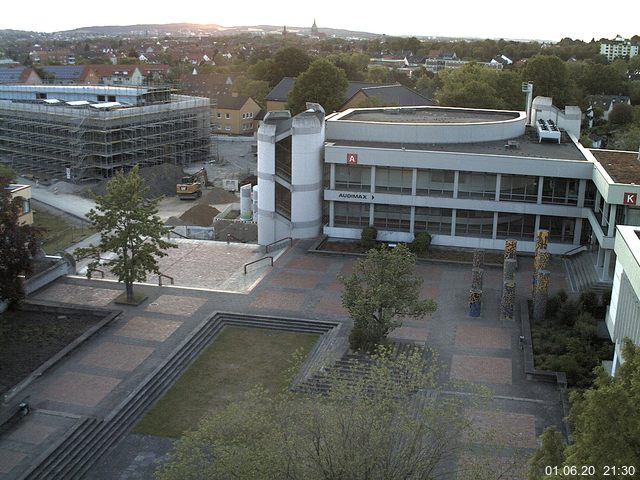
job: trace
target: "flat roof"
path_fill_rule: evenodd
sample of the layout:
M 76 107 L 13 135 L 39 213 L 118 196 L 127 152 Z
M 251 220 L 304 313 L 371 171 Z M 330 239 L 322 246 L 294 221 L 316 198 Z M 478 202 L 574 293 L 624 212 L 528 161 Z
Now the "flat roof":
M 520 118 L 520 112 L 446 107 L 426 107 L 406 107 L 370 109 L 361 109 L 349 110 L 344 114 L 333 118 L 334 121 L 353 121 L 389 123 L 411 123 L 430 124 L 477 123 L 498 122 Z
M 637 152 L 611 150 L 589 149 L 595 158 L 606 171 L 615 183 L 630 184 L 640 185 L 640 154 Z
M 369 148 L 418 150 L 444 152 L 498 155 L 522 158 L 534 158 L 588 161 L 583 154 L 573 142 L 559 144 L 555 141 L 538 143 L 537 139 L 532 139 L 526 134 L 510 140 L 494 141 L 471 143 L 458 143 L 436 144 L 430 143 L 418 144 L 354 141 L 346 141 L 342 140 L 334 141 L 328 139 L 326 143 L 338 146 L 371 147 Z

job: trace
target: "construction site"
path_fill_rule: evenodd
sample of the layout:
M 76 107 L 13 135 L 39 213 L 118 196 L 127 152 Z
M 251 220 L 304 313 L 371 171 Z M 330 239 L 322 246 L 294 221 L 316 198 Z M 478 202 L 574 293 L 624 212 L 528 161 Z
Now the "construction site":
M 127 170 L 136 165 L 142 167 L 167 163 L 184 166 L 207 161 L 210 157 L 211 148 L 209 99 L 174 94 L 166 87 L 61 86 L 55 85 L 0 85 L 0 162 L 23 174 L 29 174 L 39 178 L 59 178 L 78 183 L 109 178 L 119 169 Z

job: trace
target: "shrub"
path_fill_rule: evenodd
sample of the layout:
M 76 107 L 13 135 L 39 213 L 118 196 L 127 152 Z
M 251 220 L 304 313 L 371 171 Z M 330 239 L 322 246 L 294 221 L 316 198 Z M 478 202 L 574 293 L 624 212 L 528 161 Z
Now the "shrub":
M 559 310 L 557 319 L 561 323 L 568 326 L 572 326 L 575 322 L 579 312 L 578 303 L 567 299 L 562 305 Z
M 550 320 L 557 317 L 559 311 L 562 305 L 561 300 L 556 294 L 548 299 L 546 307 L 545 316 L 546 320 Z
M 586 291 L 588 292 L 583 292 L 580 296 L 579 302 L 580 310 L 584 312 L 588 312 L 590 314 L 594 317 L 598 315 L 599 307 L 600 305 L 598 296 L 595 292 L 591 291 Z
M 414 239 L 409 245 L 409 249 L 415 254 L 420 255 L 426 253 L 429 248 L 431 244 L 432 236 L 427 232 L 420 232 L 415 234 Z
M 603 307 L 607 307 L 611 302 L 611 298 L 612 292 L 613 291 L 609 290 L 601 294 L 601 304 Z
M 561 302 L 562 303 L 566 302 L 568 298 L 568 296 L 566 292 L 562 289 L 560 289 L 555 295 Z
M 360 242 L 363 248 L 370 249 L 377 247 L 377 228 L 374 226 L 368 226 L 362 229 L 361 238 Z

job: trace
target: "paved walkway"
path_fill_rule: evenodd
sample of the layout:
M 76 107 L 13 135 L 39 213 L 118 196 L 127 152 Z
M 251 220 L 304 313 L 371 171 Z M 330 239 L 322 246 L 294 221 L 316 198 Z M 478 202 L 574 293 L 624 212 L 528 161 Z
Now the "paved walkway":
M 0 438 L 0 479 L 13 479 L 56 438 L 76 423 L 80 415 L 105 416 L 201 322 L 215 311 L 348 320 L 340 301 L 341 284 L 336 279 L 337 273 L 349 274 L 354 262 L 353 258 L 306 254 L 310 242 L 299 242 L 278 259 L 275 265 L 249 294 L 205 291 L 167 287 L 137 286 L 136 290 L 148 294 L 148 300 L 136 307 L 121 306 L 123 313 L 107 328 L 87 342 L 28 389 L 35 412 L 21 421 L 15 429 Z M 452 391 L 458 391 L 451 381 L 466 380 L 486 385 L 497 397 L 482 410 L 468 412 L 483 429 L 497 432 L 496 445 L 528 450 L 536 447 L 536 438 L 546 426 L 561 422 L 560 398 L 555 386 L 527 381 L 523 375 L 522 354 L 517 345 L 519 326 L 512 322 L 501 322 L 497 316 L 501 270 L 487 270 L 485 277 L 485 300 L 482 318 L 472 319 L 467 316 L 467 292 L 471 282 L 471 267 L 421 263 L 417 270 L 425 280 L 423 294 L 438 301 L 438 310 L 429 320 L 407 321 L 393 336 L 435 347 L 443 364 L 441 380 Z M 87 478 L 100 480 L 148 478 L 154 465 L 171 446 L 166 440 L 129 435 L 118 448 L 95 466 Z M 33 295 L 33 299 L 46 299 L 75 304 L 114 308 L 113 300 L 123 291 L 120 284 L 65 277 Z M 531 261 L 526 259 L 521 262 L 517 277 L 519 295 L 525 295 L 529 292 Z M 561 265 L 553 264 L 552 286 L 565 288 Z M 216 268 L 204 256 L 198 271 Z

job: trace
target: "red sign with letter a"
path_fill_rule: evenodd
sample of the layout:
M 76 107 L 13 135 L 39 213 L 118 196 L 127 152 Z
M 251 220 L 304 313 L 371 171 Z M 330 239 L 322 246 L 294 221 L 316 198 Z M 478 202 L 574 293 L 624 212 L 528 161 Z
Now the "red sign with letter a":
M 625 192 L 624 195 L 623 205 L 635 205 L 637 204 L 637 200 L 638 194 L 636 193 L 631 193 Z
M 352 165 L 356 165 L 358 162 L 358 154 L 352 153 L 347 153 L 347 164 Z

